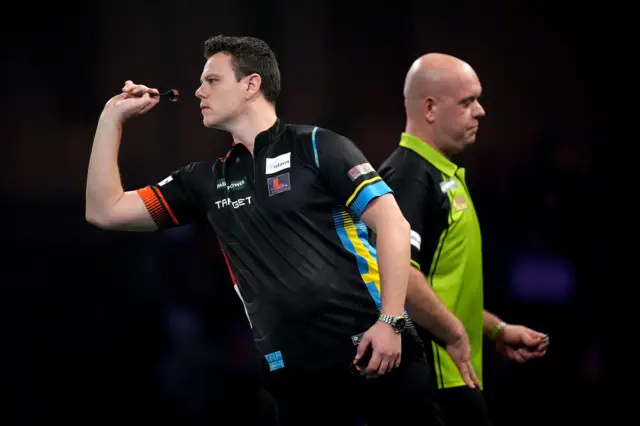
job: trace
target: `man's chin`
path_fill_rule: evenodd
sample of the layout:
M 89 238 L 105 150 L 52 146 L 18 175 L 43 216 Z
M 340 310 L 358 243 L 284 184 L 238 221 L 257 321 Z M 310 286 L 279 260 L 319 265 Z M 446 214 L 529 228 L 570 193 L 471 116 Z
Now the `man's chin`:
M 204 118 L 203 119 L 203 125 L 208 128 L 211 129 L 218 129 L 219 127 L 217 122 L 206 117 Z
M 474 135 L 466 139 L 463 145 L 463 149 L 466 148 L 466 147 L 474 144 L 476 140 L 476 136 Z
M 225 117 L 214 119 L 209 116 L 207 117 L 203 117 L 203 125 L 208 128 L 213 129 L 228 131 L 229 127 L 226 125 L 230 121 Z
M 451 155 L 456 155 L 461 153 L 467 149 L 467 148 L 475 143 L 475 137 L 471 138 L 468 138 L 462 141 L 460 141 L 454 146 L 452 146 L 452 149 L 446 154 Z

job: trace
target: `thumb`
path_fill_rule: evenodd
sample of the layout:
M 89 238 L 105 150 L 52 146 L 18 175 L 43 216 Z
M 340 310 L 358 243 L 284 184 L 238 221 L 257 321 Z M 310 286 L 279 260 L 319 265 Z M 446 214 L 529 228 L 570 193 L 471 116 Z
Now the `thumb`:
M 368 334 L 365 334 L 362 338 L 357 348 L 357 350 L 355 358 L 357 360 L 361 359 L 366 352 L 371 342 L 371 339 Z
M 539 344 L 542 338 L 539 336 L 534 332 L 526 332 L 528 333 L 523 333 L 522 338 L 522 343 L 526 345 L 527 346 L 534 346 Z

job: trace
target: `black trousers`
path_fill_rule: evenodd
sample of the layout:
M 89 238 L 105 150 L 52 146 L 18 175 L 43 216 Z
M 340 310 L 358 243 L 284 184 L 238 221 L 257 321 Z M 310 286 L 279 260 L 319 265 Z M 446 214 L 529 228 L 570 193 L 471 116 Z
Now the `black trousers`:
M 369 426 L 382 426 L 399 425 L 442 426 L 438 407 L 435 403 L 435 380 L 430 366 L 427 362 L 421 349 L 416 351 L 407 351 L 403 346 L 403 355 L 400 367 L 380 377 L 369 379 L 351 371 L 349 362 L 341 363 L 321 370 L 303 374 L 278 374 L 270 373 L 268 389 L 276 402 L 280 426 L 320 425 L 343 426 L 356 426 L 365 424 Z
M 491 426 L 492 423 L 490 419 L 487 405 L 481 390 L 477 389 L 472 389 L 465 386 L 437 390 L 437 402 L 441 409 L 442 418 L 446 426 Z

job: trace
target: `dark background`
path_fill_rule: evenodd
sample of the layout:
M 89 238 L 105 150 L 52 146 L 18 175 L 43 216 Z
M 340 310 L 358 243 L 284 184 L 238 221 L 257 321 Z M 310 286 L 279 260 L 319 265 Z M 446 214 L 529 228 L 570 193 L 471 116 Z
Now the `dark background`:
M 151 113 L 126 124 L 120 158 L 121 172 L 125 190 L 160 181 L 172 170 L 188 162 L 223 154 L 231 142 L 229 135 L 203 128 L 194 93 L 203 67 L 203 40 L 215 34 L 250 35 L 266 39 L 279 58 L 284 85 L 277 109 L 283 121 L 319 125 L 351 137 L 375 167 L 393 150 L 404 127 L 402 87 L 407 69 L 418 56 L 430 52 L 450 53 L 472 64 L 481 79 L 486 117 L 482 120 L 476 144 L 455 161 L 465 167 L 484 233 L 486 307 L 511 323 L 521 323 L 551 335 L 552 347 L 544 359 L 522 366 L 503 359 L 487 342 L 485 362 L 486 395 L 497 425 L 583 425 L 596 421 L 613 382 L 610 323 L 603 320 L 600 289 L 608 273 L 602 260 L 607 251 L 606 203 L 594 202 L 604 176 L 598 154 L 605 135 L 596 127 L 604 108 L 591 97 L 596 92 L 592 48 L 596 40 L 588 9 L 573 2 L 442 1 L 386 2 L 378 6 L 365 1 L 132 1 L 127 2 L 15 4 L 6 6 L 3 41 L 2 172 L 0 183 L 4 221 L 4 270 L 0 298 L 0 382 L 5 388 L 1 424 L 73 424 L 94 425 L 168 421 L 183 425 L 220 423 L 238 407 L 245 384 L 257 376 L 257 360 L 245 318 L 210 229 L 187 227 L 153 235 L 111 233 L 93 228 L 83 220 L 86 171 L 95 127 L 103 105 L 128 79 L 164 90 L 177 87 L 183 96 L 178 104 L 162 103 Z

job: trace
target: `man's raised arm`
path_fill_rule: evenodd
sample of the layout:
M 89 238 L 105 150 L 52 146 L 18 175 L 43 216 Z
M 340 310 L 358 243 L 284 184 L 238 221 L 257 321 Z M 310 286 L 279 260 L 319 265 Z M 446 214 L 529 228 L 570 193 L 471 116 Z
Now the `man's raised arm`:
M 85 212 L 86 220 L 90 223 L 103 229 L 133 231 L 156 231 L 158 227 L 137 191 L 124 192 L 121 181 L 118 164 L 118 155 L 122 133 L 122 128 L 126 120 L 134 116 L 144 114 L 160 102 L 158 97 L 152 98 L 148 93 L 159 93 L 154 89 L 127 81 L 121 94 L 115 96 L 107 102 L 99 120 L 95 135 L 89 163 L 87 179 Z M 144 96 L 138 97 L 133 94 L 144 91 Z

